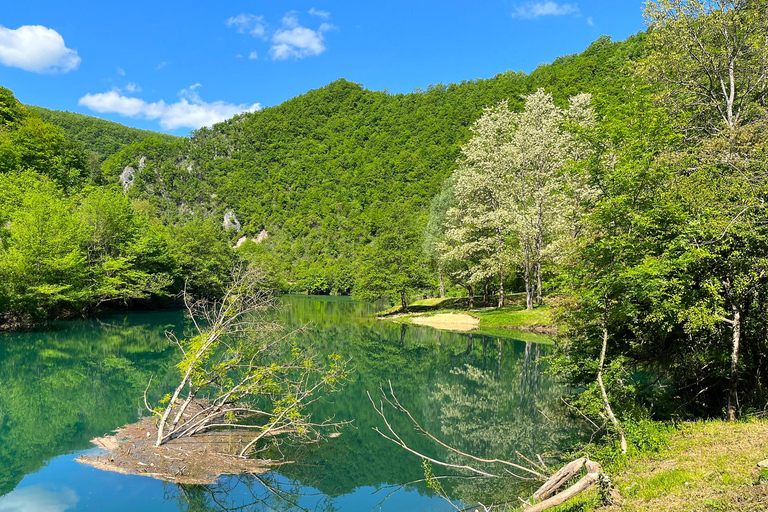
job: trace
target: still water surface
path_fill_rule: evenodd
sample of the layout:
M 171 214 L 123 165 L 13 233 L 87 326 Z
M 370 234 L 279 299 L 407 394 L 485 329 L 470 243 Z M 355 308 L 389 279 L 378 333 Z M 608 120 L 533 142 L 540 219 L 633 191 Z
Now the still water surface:
M 373 306 L 341 298 L 288 296 L 280 315 L 287 327 L 312 324 L 302 336 L 321 352 L 351 355 L 354 371 L 343 389 L 315 404 L 314 419 L 355 420 L 338 438 L 288 451 L 287 457 L 298 462 L 258 477 L 223 477 L 214 486 L 179 486 L 144 477 L 105 472 L 74 462 L 75 457 L 92 449 L 89 440 L 138 419 L 144 412 L 141 397 L 151 375 L 155 375 L 150 397 L 159 397 L 172 386 L 179 354 L 164 338 L 164 330 L 183 332 L 186 323 L 183 312 L 132 313 L 58 324 L 44 331 L 0 335 L 0 512 L 126 511 L 137 512 L 183 511 L 187 512 L 300 510 L 335 511 L 446 511 L 454 508 L 418 481 L 424 477 L 421 461 L 380 437 L 371 427 L 382 426 L 366 395 L 391 381 L 400 400 L 433 434 L 465 451 L 487 457 L 514 457 L 515 450 L 529 456 L 553 452 L 572 443 L 580 432 L 567 421 L 556 400 L 562 391 L 543 370 L 548 346 L 514 339 L 442 332 L 425 327 L 399 325 L 375 320 Z M 497 482 L 458 479 L 441 481 L 446 493 L 457 503 L 497 503 L 513 499 L 518 491 L 508 480 Z M 444 459 L 451 457 L 413 432 L 405 418 L 394 416 L 393 424 L 415 448 Z

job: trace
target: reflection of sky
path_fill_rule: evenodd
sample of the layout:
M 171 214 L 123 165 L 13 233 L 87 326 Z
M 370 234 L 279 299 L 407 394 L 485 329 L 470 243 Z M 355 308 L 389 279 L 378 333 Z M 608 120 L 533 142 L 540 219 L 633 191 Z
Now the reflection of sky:
M 78 501 L 78 496 L 73 490 L 66 487 L 59 487 L 40 485 L 33 485 L 28 487 L 18 488 L 7 495 L 0 498 L 0 512 L 64 512 L 75 507 Z
M 77 462 L 73 459 L 81 453 L 93 453 L 99 450 L 92 450 L 54 457 L 38 472 L 27 475 L 14 491 L 0 498 L 0 512 L 175 512 L 187 510 L 187 506 L 179 504 L 178 495 L 182 494 L 177 486 L 147 477 L 104 471 Z M 375 494 L 375 487 L 360 487 L 352 493 L 330 499 L 314 488 L 299 486 L 299 496 L 289 498 L 290 503 L 297 498 L 299 507 L 291 507 L 289 502 L 274 498 L 272 491 L 255 484 L 253 495 L 242 485 L 235 485 L 232 492 L 216 495 L 225 506 L 237 508 L 246 505 L 243 509 L 252 512 L 273 512 L 277 510 L 323 510 L 325 504 L 332 503 L 333 509 L 342 512 L 352 511 L 401 512 L 449 512 L 453 507 L 439 498 L 433 498 L 412 489 L 401 490 L 389 497 L 381 507 L 377 506 L 391 490 L 386 488 Z M 291 480 L 274 473 L 276 488 L 288 493 L 293 488 Z M 223 511 L 227 508 L 211 506 L 210 511 Z

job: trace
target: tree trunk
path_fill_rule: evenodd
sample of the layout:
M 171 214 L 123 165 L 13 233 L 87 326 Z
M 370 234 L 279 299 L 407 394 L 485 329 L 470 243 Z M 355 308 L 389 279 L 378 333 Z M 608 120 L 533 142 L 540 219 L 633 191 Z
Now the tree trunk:
M 741 331 L 741 317 L 739 309 L 733 305 L 733 310 L 734 316 L 732 326 L 732 344 L 731 367 L 729 387 L 729 392 L 727 408 L 729 421 L 735 421 L 738 404 L 738 378 L 739 350 Z
M 607 348 L 608 336 L 607 326 L 604 323 L 603 328 L 603 340 L 598 372 L 597 376 L 597 380 L 605 406 L 606 414 L 616 429 L 619 435 L 623 455 L 627 453 L 627 443 L 623 429 L 612 409 L 603 381 L 603 373 Z
M 469 304 L 469 308 L 474 308 L 474 290 L 472 285 L 471 284 L 467 284 L 463 286 L 467 289 L 468 293 Z
M 542 274 L 541 263 L 537 261 L 535 270 L 537 283 L 536 296 L 536 303 L 540 305 L 543 303 L 543 293 L 542 278 Z
M 543 301 L 542 279 L 541 272 L 541 265 L 542 257 L 541 255 L 543 243 L 543 217 L 542 206 L 540 203 L 539 208 L 538 224 L 536 241 L 535 260 L 536 293 L 536 303 L 540 305 Z
M 440 295 L 440 299 L 445 298 L 445 289 L 442 271 L 439 271 L 439 277 Z
M 526 309 L 531 310 L 533 309 L 533 296 L 531 286 L 531 271 L 530 262 L 529 245 L 526 240 L 524 243 L 524 275 L 526 294 Z
M 547 498 L 557 491 L 563 485 L 580 471 L 587 461 L 586 457 L 582 457 L 567 464 L 555 473 L 533 494 L 533 499 L 539 501 Z
M 600 479 L 601 471 L 599 464 L 593 461 L 588 461 L 586 464 L 587 474 L 570 487 L 560 493 L 530 507 L 525 509 L 526 512 L 540 512 L 562 504 L 566 502 L 590 487 Z
M 489 302 L 489 281 L 487 278 L 484 283 L 484 305 L 487 306 Z
M 406 311 L 407 309 L 406 291 L 405 290 L 401 290 L 400 294 L 401 298 L 401 305 L 403 310 Z
M 503 265 L 499 264 L 499 277 L 500 281 L 499 286 L 499 296 L 498 307 L 500 308 L 504 306 L 504 299 L 505 301 L 504 292 L 504 274 Z

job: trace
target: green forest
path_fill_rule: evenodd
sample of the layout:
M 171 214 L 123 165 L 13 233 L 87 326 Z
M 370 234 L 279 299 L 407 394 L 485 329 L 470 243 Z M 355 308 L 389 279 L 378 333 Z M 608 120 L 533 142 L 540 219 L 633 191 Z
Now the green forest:
M 14 328 L 106 310 L 173 306 L 183 290 L 197 297 L 219 298 L 235 263 L 263 270 L 269 288 L 278 292 L 352 296 L 368 300 L 384 298 L 406 311 L 413 301 L 430 297 L 463 297 L 501 308 L 520 296 L 524 310 L 552 307 L 559 330 L 556 353 L 549 359 L 550 371 L 571 385 L 570 403 L 589 418 L 606 418 L 611 446 L 626 453 L 645 420 L 673 421 L 717 417 L 732 421 L 763 411 L 768 397 L 768 212 L 768 30 L 765 1 L 712 3 L 671 0 L 646 4 L 647 30 L 620 41 L 599 37 L 583 53 L 562 57 L 529 73 L 508 71 L 487 79 L 435 85 L 406 94 L 373 91 L 343 78 L 277 105 L 192 132 L 187 139 L 137 130 L 87 116 L 22 105 L 8 89 L 0 87 L 0 325 Z

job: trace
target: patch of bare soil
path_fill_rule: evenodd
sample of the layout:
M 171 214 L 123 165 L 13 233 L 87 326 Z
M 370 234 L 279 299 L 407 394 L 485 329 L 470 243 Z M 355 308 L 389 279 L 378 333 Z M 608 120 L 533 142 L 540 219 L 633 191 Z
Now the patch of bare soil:
M 167 481 L 186 484 L 213 484 L 220 475 L 249 474 L 259 474 L 286 462 L 243 458 L 238 455 L 253 437 L 253 433 L 241 430 L 219 430 L 201 433 L 191 437 L 175 439 L 159 447 L 154 447 L 157 431 L 156 418 L 148 417 L 136 423 L 124 426 L 113 435 L 92 439 L 95 445 L 107 451 L 98 454 L 81 456 L 76 461 L 104 470 L 122 473 L 148 476 Z
M 465 332 L 476 330 L 479 326 L 480 320 L 470 315 L 459 313 L 443 313 L 430 316 L 424 316 L 414 317 L 410 320 L 413 324 L 429 326 L 438 329 Z

